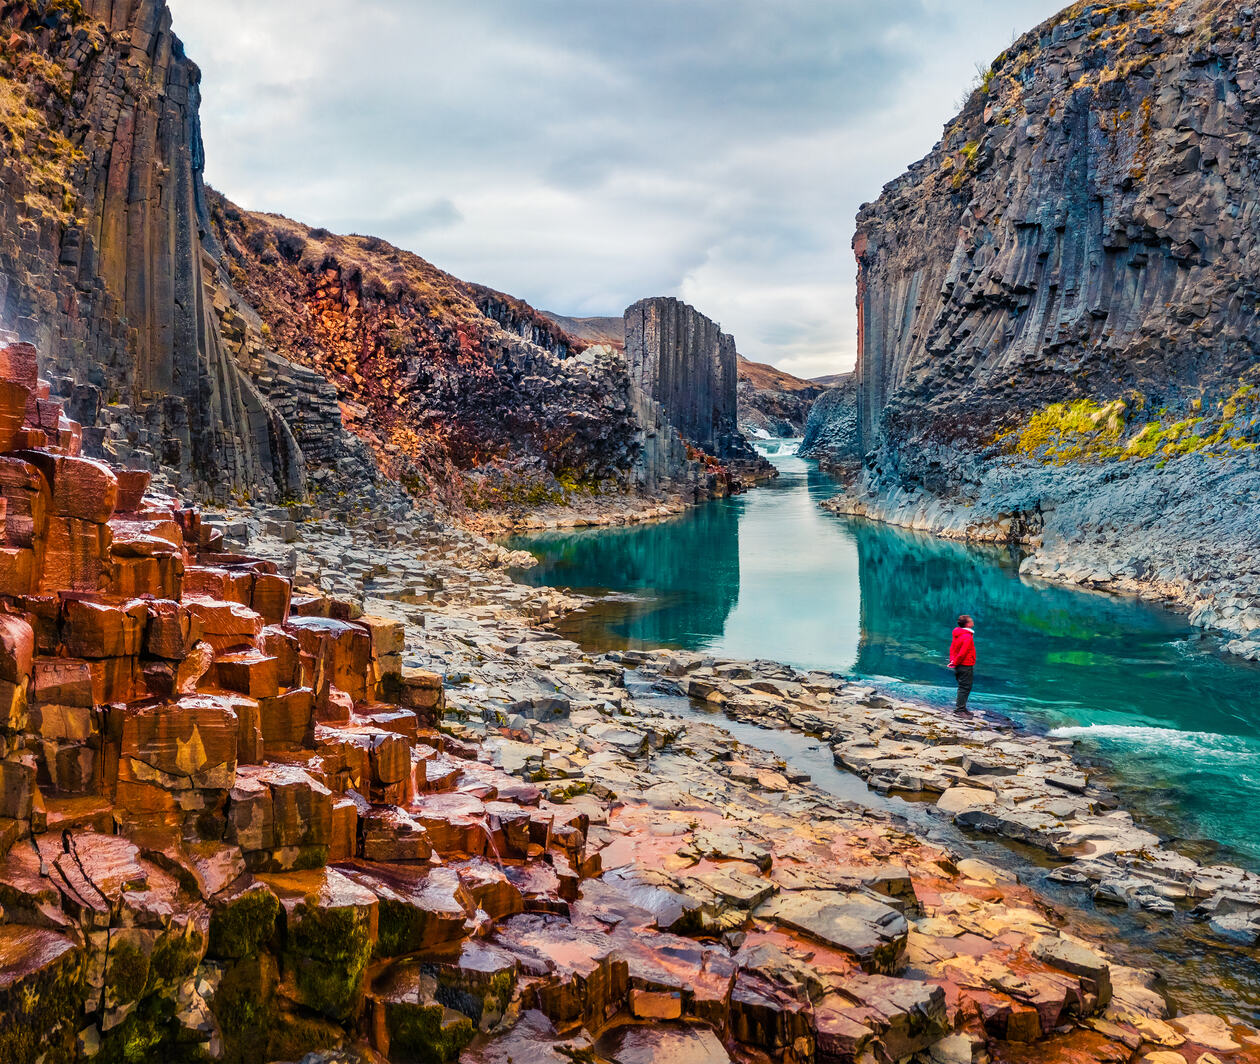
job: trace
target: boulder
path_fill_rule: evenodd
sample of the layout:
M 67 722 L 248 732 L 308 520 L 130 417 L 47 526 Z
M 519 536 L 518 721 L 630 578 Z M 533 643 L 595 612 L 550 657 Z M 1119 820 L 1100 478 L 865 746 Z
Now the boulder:
M 254 611 L 239 603 L 219 601 L 194 596 L 187 599 L 185 604 L 193 616 L 200 622 L 204 639 L 218 653 L 255 646 L 263 628 L 262 618 Z
M 24 685 L 31 675 L 35 643 L 35 636 L 29 621 L 22 617 L 10 614 L 0 614 L 0 682 Z

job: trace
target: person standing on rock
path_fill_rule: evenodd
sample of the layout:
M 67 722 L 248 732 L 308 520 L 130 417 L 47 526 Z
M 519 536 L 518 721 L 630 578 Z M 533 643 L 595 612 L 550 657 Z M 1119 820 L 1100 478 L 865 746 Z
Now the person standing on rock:
M 972 689 L 976 656 L 974 638 L 974 620 L 969 615 L 963 614 L 958 617 L 956 626 L 953 631 L 949 655 L 949 667 L 954 670 L 957 686 L 957 697 L 956 706 L 958 710 L 966 709 L 969 696 Z

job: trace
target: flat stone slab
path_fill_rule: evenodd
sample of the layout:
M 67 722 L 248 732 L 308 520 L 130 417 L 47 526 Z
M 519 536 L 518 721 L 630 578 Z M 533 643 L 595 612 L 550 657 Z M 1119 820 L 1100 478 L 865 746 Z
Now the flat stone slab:
M 676 1026 L 654 1024 L 650 1026 L 632 1026 L 617 1028 L 601 1038 L 596 1047 L 599 1057 L 620 1064 L 729 1064 L 730 1056 L 716 1035 L 708 1027 Z
M 887 972 L 895 970 L 906 945 L 908 925 L 904 916 L 896 910 L 862 894 L 849 894 L 838 891 L 800 891 L 781 894 L 756 910 L 755 916 L 776 921 L 782 925 L 802 932 L 855 958 L 865 972 Z

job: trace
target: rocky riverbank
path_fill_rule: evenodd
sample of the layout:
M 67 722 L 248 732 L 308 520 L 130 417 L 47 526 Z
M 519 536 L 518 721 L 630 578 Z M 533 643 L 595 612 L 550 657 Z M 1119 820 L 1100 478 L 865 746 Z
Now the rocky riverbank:
M 1057 746 L 894 702 L 839 676 L 666 652 L 591 656 L 546 628 L 581 599 L 513 583 L 504 568 L 525 560 L 421 509 L 349 523 L 309 507 L 205 513 L 152 489 L 149 476 L 81 457 L 82 432 L 38 380 L 33 347 L 0 347 L 0 490 L 4 503 L 0 605 L 0 1060 L 17 1064 L 304 1061 L 640 1062 L 835 1061 L 854 1064 L 1097 1061 L 1202 1064 L 1260 1059 L 1260 1032 L 1236 1016 L 1247 1004 L 1227 988 L 1198 987 L 1191 1009 L 1178 1009 L 1156 971 L 1122 962 L 1091 927 L 956 842 L 865 803 L 841 801 L 792 765 L 710 721 L 688 719 L 627 684 L 628 671 L 737 715 L 825 735 L 840 761 L 883 789 L 940 790 L 937 806 L 964 824 L 1016 836 L 1073 858 L 1065 876 L 1098 883 L 1095 891 L 1171 920 L 1194 899 L 1213 931 L 1239 944 L 1256 941 L 1254 877 L 1183 861 L 1117 811 Z
M 447 725 L 505 772 L 525 778 L 552 802 L 581 809 L 588 819 L 588 879 L 567 912 L 509 918 L 487 940 L 563 988 L 524 1003 L 552 1002 L 503 1033 L 482 1029 L 464 1059 L 502 1060 L 531 1048 L 548 1058 L 593 1046 L 610 1059 L 660 1059 L 683 1051 L 722 1060 L 731 1049 L 756 1049 L 779 1059 L 892 1060 L 920 1053 L 923 1060 L 1136 1060 L 1162 1051 L 1187 1060 L 1250 1059 L 1260 1045 L 1250 1031 L 1200 1013 L 1178 1017 L 1156 975 L 1120 965 L 1008 871 L 931 841 L 894 815 L 836 801 L 779 758 L 735 740 L 717 724 L 679 718 L 625 688 L 626 670 L 741 719 L 825 737 L 838 764 L 879 790 L 936 796 L 938 811 L 960 826 L 1030 843 L 1067 860 L 1059 879 L 1081 882 L 1098 899 L 1133 905 L 1172 921 L 1207 920 L 1190 926 L 1253 945 L 1254 877 L 1238 870 L 1206 869 L 1165 850 L 1072 761 L 1069 743 L 1022 734 L 1006 723 L 964 718 L 892 700 L 869 687 L 768 663 L 722 662 L 676 651 L 592 656 L 538 627 L 582 600 L 512 583 L 499 566 L 518 560 L 459 532 L 414 531 L 386 547 L 337 526 L 308 521 L 294 544 L 256 535 L 250 548 L 288 562 L 298 578 L 407 625 L 405 659 L 444 675 Z M 583 943 L 583 962 L 573 961 L 573 942 Z M 1112 997 L 1097 982 L 1104 966 Z

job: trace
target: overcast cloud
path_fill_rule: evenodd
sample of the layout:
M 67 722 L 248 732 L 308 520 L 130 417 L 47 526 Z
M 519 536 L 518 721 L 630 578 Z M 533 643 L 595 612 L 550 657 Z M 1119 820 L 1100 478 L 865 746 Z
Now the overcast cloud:
M 854 268 L 850 245 L 856 208 L 932 146 L 976 72 L 1020 33 L 1058 10 L 1058 0 L 370 0 L 170 0 L 176 30 L 203 71 L 203 119 L 208 181 L 239 203 L 338 231 L 377 234 L 458 275 L 513 293 L 539 307 L 577 316 L 616 314 L 643 295 L 678 294 L 733 332 L 742 353 L 809 377 L 852 367 L 855 355 Z

